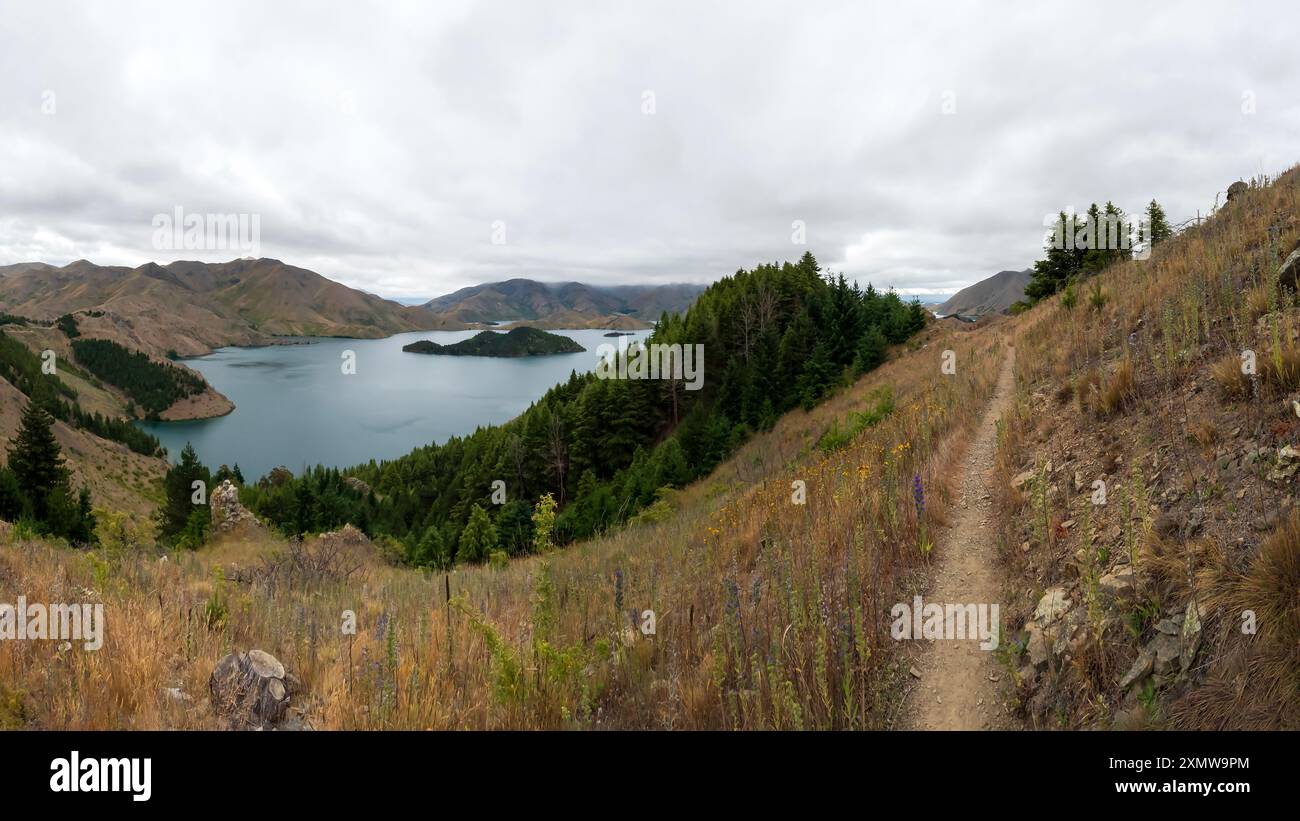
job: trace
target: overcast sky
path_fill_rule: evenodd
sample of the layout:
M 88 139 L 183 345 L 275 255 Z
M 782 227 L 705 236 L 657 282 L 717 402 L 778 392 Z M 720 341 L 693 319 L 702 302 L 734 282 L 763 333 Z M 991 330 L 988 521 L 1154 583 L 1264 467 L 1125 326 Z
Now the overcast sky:
M 228 259 L 243 254 L 155 248 L 155 214 L 258 214 L 261 253 L 386 296 L 432 296 L 469 284 L 514 276 L 620 284 L 713 280 L 743 267 L 813 252 L 827 268 L 904 292 L 948 292 L 1002 269 L 1028 267 L 1041 245 L 1043 215 L 1109 198 L 1133 212 L 1156 196 L 1176 222 L 1208 208 L 1233 179 L 1284 170 L 1300 158 L 1300 80 L 1294 0 L 1252 3 L 842 3 L 402 2 L 0 2 L 0 262 L 89 260 L 106 264 Z M 798 220 L 805 226 L 806 246 L 795 243 Z

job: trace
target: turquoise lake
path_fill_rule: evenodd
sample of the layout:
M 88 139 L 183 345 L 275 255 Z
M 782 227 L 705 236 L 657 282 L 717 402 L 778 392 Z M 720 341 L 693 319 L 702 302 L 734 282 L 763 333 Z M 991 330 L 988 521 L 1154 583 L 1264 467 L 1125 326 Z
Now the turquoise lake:
M 598 360 L 598 346 L 646 338 L 648 330 L 621 339 L 605 337 L 602 330 L 556 330 L 587 348 L 585 353 L 516 358 L 466 357 L 405 353 L 401 346 L 422 338 L 445 344 L 473 336 L 477 331 L 405 333 L 378 340 L 304 338 L 292 344 L 255 348 L 222 348 L 205 357 L 185 360 L 237 406 L 231 414 L 215 419 L 181 422 L 140 422 L 140 426 L 159 438 L 175 461 L 188 440 L 208 467 L 238 464 L 249 482 L 282 464 L 297 474 L 305 467 L 317 464 L 342 467 L 401 456 L 414 448 L 472 432 L 479 426 L 502 423 L 514 418 L 556 384 L 567 380 L 572 371 L 592 371 Z M 344 352 L 355 352 L 356 374 L 342 373 Z

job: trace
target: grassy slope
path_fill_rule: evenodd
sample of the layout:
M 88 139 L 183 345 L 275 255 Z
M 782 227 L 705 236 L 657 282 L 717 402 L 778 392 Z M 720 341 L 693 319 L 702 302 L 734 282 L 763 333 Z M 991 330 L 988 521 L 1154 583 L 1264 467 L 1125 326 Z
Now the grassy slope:
M 502 569 L 464 568 L 447 578 L 386 566 L 370 550 L 357 554 L 361 569 L 343 581 L 312 583 L 297 577 L 271 585 L 248 574 L 287 545 L 267 534 L 224 539 L 206 550 L 159 561 L 151 551 L 107 550 L 78 555 L 33 542 L 0 550 L 0 579 L 21 574 L 29 598 L 53 597 L 60 578 L 104 601 L 109 622 L 105 647 L 97 653 L 59 652 L 50 642 L 0 643 L 0 668 L 27 707 L 24 722 L 41 727 L 219 727 L 206 704 L 206 676 L 220 654 L 256 646 L 273 653 L 304 681 L 308 693 L 298 700 L 315 726 L 389 728 L 583 727 L 728 728 L 890 727 L 900 696 L 901 659 L 888 633 L 888 607 L 917 589 L 926 572 L 912 497 L 912 475 L 921 473 L 931 526 L 942 519 L 947 491 L 942 482 L 991 390 L 1003 355 L 998 330 L 970 333 L 935 325 L 916 345 L 811 413 L 796 411 L 750 442 L 708 478 L 674 495 L 652 521 Z M 898 402 L 894 413 L 835 454 L 823 455 L 815 443 L 830 423 L 866 406 L 871 390 L 888 383 Z M 628 612 L 650 609 L 657 614 L 657 635 L 643 638 Z M 958 353 L 958 375 L 940 375 L 940 353 L 949 347 Z M 343 610 L 358 614 L 358 635 L 340 633 Z M 791 481 L 807 483 L 807 504 L 792 504 Z M 180 703 L 165 696 L 167 687 L 179 687 L 195 700 Z M 225 617 L 209 620 L 210 602 Z
M 1018 319 L 1019 410 L 1000 455 L 1005 479 L 1033 469 L 1039 478 L 1006 497 L 1010 602 L 1003 619 L 1018 628 L 1046 587 L 1061 586 L 1090 613 L 1086 623 L 1035 683 L 1021 682 L 1025 715 L 1035 726 L 1172 726 L 1202 728 L 1300 728 L 1300 532 L 1292 505 L 1297 481 L 1277 474 L 1280 447 L 1296 444 L 1300 424 L 1290 402 L 1300 384 L 1299 317 L 1293 291 L 1279 290 L 1275 272 L 1300 235 L 1300 172 L 1292 169 L 1270 186 L 1250 192 L 1221 208 L 1215 216 L 1156 249 L 1150 260 L 1126 262 L 1099 275 L 1106 301 L 1099 311 L 1087 307 L 1091 284 L 1081 289 L 1079 307 L 1065 312 L 1054 299 Z M 1118 683 L 1143 647 L 1155 638 L 1158 620 L 1186 612 L 1189 600 L 1204 608 L 1200 650 L 1188 673 L 1148 679 L 1125 690 Z M 1136 568 L 1137 595 L 1109 606 L 1098 583 L 1103 574 L 1128 565 Z M 1252 380 L 1240 372 L 1242 350 L 1256 351 L 1259 374 Z M 1243 610 L 1255 611 L 1260 631 L 1252 637 L 1240 631 Z M 1107 505 L 1089 503 L 1095 478 L 1108 483 Z
M 161 499 L 161 480 L 167 468 L 165 460 L 137 455 L 122 444 L 103 439 L 56 421 L 55 432 L 65 459 L 72 472 L 73 488 L 89 487 L 95 506 L 123 513 L 142 526 Z M 22 411 L 29 400 L 6 380 L 0 379 L 0 447 L 6 448 L 19 429 Z M 69 378 L 69 383 L 80 389 L 81 384 Z

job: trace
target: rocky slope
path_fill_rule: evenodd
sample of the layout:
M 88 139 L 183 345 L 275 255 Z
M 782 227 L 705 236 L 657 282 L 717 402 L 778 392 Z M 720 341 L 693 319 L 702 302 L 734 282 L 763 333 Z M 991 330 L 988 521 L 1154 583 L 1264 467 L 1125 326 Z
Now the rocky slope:
M 1052 298 L 1012 322 L 1017 331 L 1018 413 L 1008 422 L 1001 448 L 1006 582 L 1004 625 L 1014 650 L 1004 658 L 1019 689 L 1019 708 L 1034 727 L 1169 727 L 1203 729 L 1300 728 L 1300 519 L 1295 504 L 1300 457 L 1300 311 L 1286 265 L 1300 245 L 1300 172 L 1291 170 L 1272 183 L 1243 191 L 1207 221 L 1156 247 L 1150 260 L 1122 262 L 1099 275 L 1104 305 L 1067 310 Z
M 1031 268 L 1021 271 L 1005 270 L 961 290 L 935 309 L 935 313 L 941 316 L 960 314 L 964 316 L 976 316 L 1008 312 L 1012 303 L 1024 299 L 1024 289 L 1030 280 Z

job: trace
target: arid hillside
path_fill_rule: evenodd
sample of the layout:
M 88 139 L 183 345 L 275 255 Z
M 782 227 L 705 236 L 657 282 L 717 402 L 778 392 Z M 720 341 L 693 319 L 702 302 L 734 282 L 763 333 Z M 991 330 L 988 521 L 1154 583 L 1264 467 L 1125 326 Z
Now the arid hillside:
M 954 296 L 935 309 L 935 313 L 941 316 L 955 315 L 978 316 L 989 314 L 1008 313 L 1013 303 L 1024 299 L 1024 289 L 1030 278 L 1031 270 L 1005 270 L 958 291 Z
M 1300 171 L 1292 169 L 1273 181 L 1258 180 L 1202 222 L 1155 247 L 1150 259 L 1125 261 L 1078 286 L 1081 297 L 1072 308 L 1058 295 L 1016 319 L 1018 410 L 1005 431 L 1001 452 L 1008 634 L 1016 637 L 1015 671 L 1024 718 L 1034 727 L 1155 727 L 1249 729 L 1300 728 L 1300 521 L 1295 504 L 1300 459 L 1300 319 L 1296 299 L 1300 228 Z
M 0 310 L 22 316 L 48 320 L 66 313 L 79 313 L 78 322 L 84 317 L 89 332 L 161 357 L 172 351 L 182 356 L 201 355 L 219 346 L 272 344 L 277 336 L 337 336 L 376 338 L 406 331 L 465 327 L 436 317 L 423 308 L 404 306 L 348 287 L 307 270 L 270 259 L 239 259 L 218 264 L 183 261 L 162 265 L 151 263 L 134 268 L 99 266 L 83 260 L 58 268 L 37 263 L 0 267 Z

